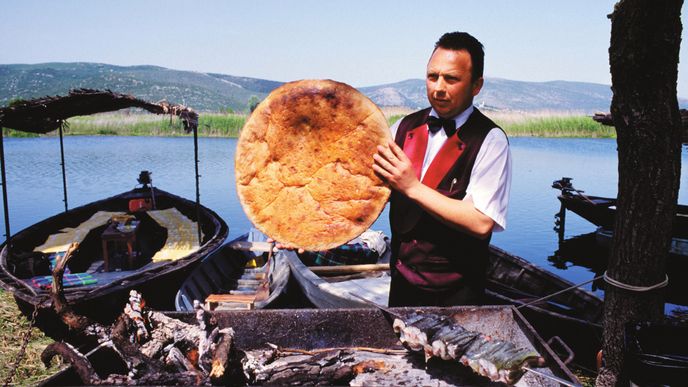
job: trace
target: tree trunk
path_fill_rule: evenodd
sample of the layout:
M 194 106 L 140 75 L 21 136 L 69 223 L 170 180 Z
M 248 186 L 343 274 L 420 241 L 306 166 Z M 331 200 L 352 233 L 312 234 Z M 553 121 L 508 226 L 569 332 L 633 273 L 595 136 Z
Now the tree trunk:
M 613 96 L 611 110 L 617 132 L 619 180 L 618 189 L 618 207 L 608 273 L 610 277 L 623 283 L 638 286 L 649 286 L 664 281 L 666 259 L 671 238 L 672 222 L 676 209 L 680 175 L 681 139 L 681 121 L 678 108 L 676 89 L 680 41 L 682 27 L 680 17 L 682 0 L 671 0 L 656 2 L 645 0 L 622 0 L 616 5 L 612 15 L 611 44 L 609 49 Z M 663 317 L 663 289 L 644 292 L 628 291 L 607 284 L 605 295 L 604 352 L 607 369 L 618 376 L 623 364 L 623 330 L 627 322 L 646 320 L 655 321 Z

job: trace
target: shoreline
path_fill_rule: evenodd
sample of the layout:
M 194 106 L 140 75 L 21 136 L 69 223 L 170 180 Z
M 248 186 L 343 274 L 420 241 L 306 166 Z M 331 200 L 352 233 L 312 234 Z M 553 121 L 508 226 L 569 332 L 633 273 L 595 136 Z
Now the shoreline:
M 488 116 L 504 130 L 509 137 L 570 138 L 590 139 L 605 138 L 616 138 L 615 128 L 594 122 L 591 117 L 579 113 L 553 112 L 486 112 Z M 124 111 L 126 112 L 96 114 L 92 116 L 75 117 L 68 120 L 63 132 L 65 136 L 129 136 L 174 137 L 188 136 L 178 119 L 167 116 L 160 116 Z M 212 138 L 238 138 L 248 116 L 244 114 L 210 113 L 200 113 L 198 136 Z M 57 130 L 43 135 L 25 133 L 3 128 L 3 136 L 11 138 L 44 137 L 58 137 Z M 384 112 L 390 126 L 407 113 L 395 109 Z

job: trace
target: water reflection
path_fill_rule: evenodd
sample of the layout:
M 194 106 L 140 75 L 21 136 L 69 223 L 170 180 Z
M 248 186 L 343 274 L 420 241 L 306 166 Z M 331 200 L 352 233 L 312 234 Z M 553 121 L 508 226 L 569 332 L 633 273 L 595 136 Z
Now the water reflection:
M 564 176 L 573 177 L 575 186 L 596 195 L 611 197 L 616 195 L 618 176 L 616 141 L 609 139 L 568 139 L 512 138 L 510 142 L 514 165 L 507 231 L 493 234 L 492 243 L 510 253 L 521 257 L 574 283 L 582 283 L 602 273 L 606 267 L 608 252 L 594 243 L 594 237 L 578 238 L 595 231 L 594 225 L 572 213 L 566 214 L 566 232 L 559 237 L 553 230 L 553 216 L 560 208 L 556 190 L 551 189 L 552 182 Z M 135 179 L 141 170 L 152 170 L 154 186 L 190 199 L 195 198 L 193 140 L 189 138 L 83 136 L 65 138 L 65 148 L 69 202 L 71 208 L 131 189 L 136 183 Z M 59 147 L 59 141 L 53 137 L 37 138 L 10 138 L 4 140 L 9 196 L 9 215 L 13 233 L 64 210 Z M 201 202 L 219 214 L 229 225 L 229 240 L 245 233 L 251 226 L 238 201 L 233 174 L 236 139 L 199 138 Z M 688 203 L 688 168 L 682 168 L 679 203 Z M 373 227 L 389 234 L 388 210 L 384 211 Z M 597 282 L 583 288 L 602 295 L 604 284 Z M 671 301 L 679 304 L 674 289 L 681 280 L 670 280 Z M 671 265 L 670 279 L 688 271 Z M 688 148 L 683 147 L 682 164 L 688 166 Z
M 566 270 L 572 267 L 585 267 L 593 273 L 593 277 L 601 276 L 607 268 L 610 250 L 598 241 L 595 232 L 591 232 L 560 240 L 557 249 L 547 259 L 552 266 L 560 270 Z M 667 260 L 667 273 L 669 277 L 669 284 L 665 291 L 665 312 L 674 315 L 688 317 L 688 271 L 688 257 L 669 253 Z M 592 282 L 592 291 L 603 298 L 606 283 L 602 278 Z

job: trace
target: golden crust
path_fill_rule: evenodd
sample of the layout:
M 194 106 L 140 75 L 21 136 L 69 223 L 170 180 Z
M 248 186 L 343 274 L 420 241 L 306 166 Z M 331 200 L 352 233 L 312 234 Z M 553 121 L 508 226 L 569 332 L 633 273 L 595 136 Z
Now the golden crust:
M 375 221 L 387 202 L 391 190 L 374 173 L 372 167 L 376 146 L 387 142 L 390 138 L 387 122 L 381 111 L 372 101 L 350 86 L 330 80 L 304 80 L 285 84 L 274 90 L 254 111 L 242 130 L 237 147 L 235 163 L 236 186 L 241 204 L 248 217 L 256 227 L 275 240 L 309 250 L 324 250 L 338 246 L 358 236 Z

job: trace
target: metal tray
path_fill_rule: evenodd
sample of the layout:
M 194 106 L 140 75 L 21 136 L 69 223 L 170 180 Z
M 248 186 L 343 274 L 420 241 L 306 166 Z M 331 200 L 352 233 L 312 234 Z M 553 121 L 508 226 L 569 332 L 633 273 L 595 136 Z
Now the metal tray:
M 221 311 L 213 313 L 220 327 L 232 327 L 235 332 L 235 348 L 247 351 L 267 349 L 267 342 L 284 348 L 307 349 L 350 347 L 402 348 L 392 328 L 392 317 L 378 309 L 370 308 L 351 309 L 289 309 Z M 410 308 L 388 308 L 393 313 L 405 315 L 415 311 L 451 315 L 464 327 L 499 339 L 511 341 L 518 345 L 533 348 L 545 358 L 547 367 L 535 369 L 547 375 L 558 377 L 574 386 L 580 384 L 576 378 L 514 306 L 474 306 L 445 308 L 426 307 Z M 410 353 L 405 359 L 401 370 L 396 363 L 397 371 L 402 372 L 417 384 L 440 386 L 471 385 L 499 385 L 474 374 L 467 368 L 456 362 L 434 359 L 426 365 L 422 356 Z M 517 386 L 556 386 L 560 384 L 549 379 L 527 371 Z M 43 381 L 42 385 L 62 385 L 76 382 L 73 378 L 67 379 L 69 369 Z M 390 375 L 379 375 L 365 380 L 362 384 L 396 385 L 399 380 Z M 192 324 L 195 320 L 194 315 L 188 312 L 164 312 L 170 316 Z

